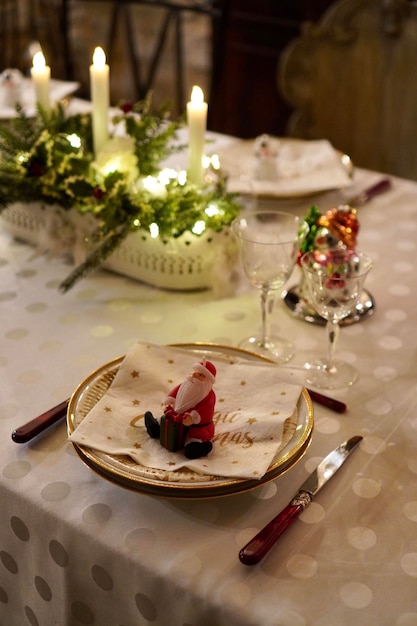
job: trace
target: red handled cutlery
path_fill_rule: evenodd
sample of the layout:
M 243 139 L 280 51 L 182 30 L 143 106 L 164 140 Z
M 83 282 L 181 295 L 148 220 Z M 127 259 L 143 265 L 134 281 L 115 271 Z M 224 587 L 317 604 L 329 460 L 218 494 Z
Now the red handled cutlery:
M 69 400 L 66 400 L 31 420 L 13 431 L 11 436 L 14 442 L 19 443 L 25 443 L 39 434 L 47 428 L 60 420 L 66 416 Z
M 384 178 L 380 180 L 380 181 L 356 195 L 348 200 L 348 204 L 354 207 L 361 207 L 372 199 L 376 196 L 386 192 L 392 188 L 392 184 L 390 178 Z
M 239 560 L 246 565 L 253 565 L 259 563 L 262 559 L 266 555 L 286 529 L 295 521 L 298 516 L 311 502 L 313 498 L 318 492 L 337 471 L 364 437 L 354 436 L 339 446 L 325 457 L 302 485 L 298 492 L 288 505 L 274 518 L 253 538 L 239 551 Z

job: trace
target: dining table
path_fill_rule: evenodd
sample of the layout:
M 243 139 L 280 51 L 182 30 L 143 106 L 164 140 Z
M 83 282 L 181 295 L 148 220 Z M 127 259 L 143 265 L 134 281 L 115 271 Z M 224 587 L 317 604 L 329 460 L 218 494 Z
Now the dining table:
M 102 268 L 88 275 L 65 294 L 58 288 L 70 269 L 65 259 L 36 253 L 36 248 L 0 229 L 0 557 L 0 626 L 139 626 L 357 626 L 417 626 L 417 183 L 390 175 L 391 188 L 358 208 L 358 248 L 372 258 L 374 264 L 365 284 L 374 304 L 368 314 L 341 329 L 336 353 L 355 366 L 360 374 L 352 387 L 322 392 L 346 404 L 343 414 L 313 401 L 311 437 L 295 460 L 278 473 L 246 490 L 203 490 L 201 497 L 184 497 L 180 490 L 146 491 L 140 484 L 122 483 L 87 462 L 69 437 L 66 416 L 27 442 L 16 442 L 10 435 L 23 424 L 67 399 L 96 371 L 126 354 L 137 341 L 163 346 L 182 344 L 192 348 L 201 344 L 236 350 L 240 341 L 261 326 L 259 294 L 240 271 L 230 291 L 162 289 Z M 289 503 L 309 475 L 329 452 L 355 435 L 362 437 L 356 450 L 258 564 L 246 565 L 239 560 L 240 549 Z M 272 322 L 295 346 L 295 357 L 286 365 L 274 366 L 281 371 L 323 355 L 326 349 L 325 326 L 295 316 L 283 297 L 302 277 L 297 265 L 275 306 Z M 354 166 L 349 186 L 314 194 L 259 199 L 268 208 L 304 216 L 313 203 L 323 212 L 343 204 L 387 175 Z M 208 132 L 212 142 L 222 138 Z M 262 406 L 262 387 L 257 398 Z

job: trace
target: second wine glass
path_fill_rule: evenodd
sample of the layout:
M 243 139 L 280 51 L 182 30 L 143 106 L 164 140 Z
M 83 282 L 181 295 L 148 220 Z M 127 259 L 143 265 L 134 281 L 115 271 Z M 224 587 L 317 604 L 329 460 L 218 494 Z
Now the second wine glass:
M 232 229 L 238 240 L 244 270 L 251 283 L 259 289 L 261 297 L 262 330 L 261 335 L 252 336 L 242 341 L 239 345 L 247 349 L 262 353 L 278 363 L 284 363 L 291 359 L 294 353 L 294 348 L 292 343 L 285 339 L 271 334 L 270 329 L 270 321 L 276 295 L 282 288 L 290 276 L 296 263 L 300 247 L 308 231 L 308 226 L 303 220 L 296 216 L 285 212 L 259 210 L 243 213 L 233 222 Z
M 359 301 L 365 279 L 372 267 L 372 261 L 366 254 L 345 248 L 338 248 L 326 250 L 317 250 L 304 254 L 301 260 L 301 265 L 305 275 L 311 300 L 316 310 L 327 322 L 326 328 L 327 334 L 327 356 L 312 363 L 306 363 L 305 367 L 308 371 L 307 382 L 317 387 L 325 389 L 334 389 L 352 385 L 355 381 L 358 374 L 356 369 L 349 363 L 335 357 L 336 346 L 339 333 L 339 322 L 353 312 Z

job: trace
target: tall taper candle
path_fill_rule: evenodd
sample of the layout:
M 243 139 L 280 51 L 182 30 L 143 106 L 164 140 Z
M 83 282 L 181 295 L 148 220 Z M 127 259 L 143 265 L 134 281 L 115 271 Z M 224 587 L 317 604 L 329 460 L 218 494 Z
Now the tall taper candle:
M 193 86 L 191 97 L 191 101 L 187 103 L 187 118 L 189 133 L 188 171 L 188 180 L 196 185 L 204 183 L 204 176 L 203 159 L 208 106 L 204 99 L 204 95 L 202 89 L 197 86 Z
M 31 77 L 34 85 L 35 91 L 36 102 L 48 111 L 50 104 L 50 79 L 51 71 L 50 67 L 46 65 L 45 59 L 43 54 L 41 51 L 37 51 L 33 57 L 33 65 L 31 69 Z
M 108 130 L 109 92 L 109 67 L 106 63 L 106 57 L 102 47 L 96 47 L 93 56 L 93 63 L 90 67 L 91 99 L 92 101 L 92 127 L 94 152 L 96 156 L 108 139 Z

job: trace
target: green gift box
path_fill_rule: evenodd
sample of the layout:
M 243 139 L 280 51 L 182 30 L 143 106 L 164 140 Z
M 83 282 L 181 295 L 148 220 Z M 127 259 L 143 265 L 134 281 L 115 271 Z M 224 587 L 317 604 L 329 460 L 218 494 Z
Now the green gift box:
M 160 442 L 163 447 L 170 451 L 174 452 L 182 448 L 186 431 L 186 428 L 182 422 L 175 422 L 162 415 L 160 423 Z

